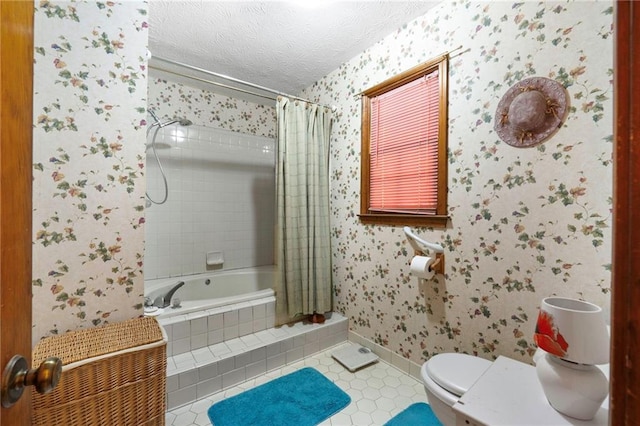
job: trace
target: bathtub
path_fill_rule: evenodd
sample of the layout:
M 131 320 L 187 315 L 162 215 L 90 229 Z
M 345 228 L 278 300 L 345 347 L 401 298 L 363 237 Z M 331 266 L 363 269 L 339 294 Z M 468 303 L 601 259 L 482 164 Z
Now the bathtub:
M 231 270 L 224 270 L 193 275 L 149 280 L 145 280 L 145 295 L 153 301 L 159 296 L 165 294 L 179 282 L 183 280 L 185 284 L 176 291 L 172 297 L 179 298 L 182 306 L 178 308 L 167 307 L 158 314 L 158 319 L 181 315 L 223 307 L 274 296 L 273 288 L 275 276 L 275 265 L 264 266 Z

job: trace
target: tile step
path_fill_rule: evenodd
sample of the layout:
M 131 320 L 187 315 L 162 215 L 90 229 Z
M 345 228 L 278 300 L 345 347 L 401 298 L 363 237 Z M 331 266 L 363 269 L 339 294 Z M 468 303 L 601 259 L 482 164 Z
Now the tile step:
M 229 388 L 288 364 L 295 362 L 348 340 L 348 319 L 337 313 L 333 313 L 323 324 L 314 324 L 307 322 L 300 322 L 275 328 L 271 328 L 167 358 L 167 405 L 169 410 L 182 406 Z

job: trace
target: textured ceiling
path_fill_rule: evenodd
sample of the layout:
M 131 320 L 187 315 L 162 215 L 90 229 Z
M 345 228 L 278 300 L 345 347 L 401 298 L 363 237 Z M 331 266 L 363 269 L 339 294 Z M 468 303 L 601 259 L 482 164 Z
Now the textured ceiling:
M 186 72 L 157 59 L 168 59 L 294 95 L 337 68 L 345 62 L 435 6 L 440 1 L 416 1 L 410 2 L 388 1 L 326 1 L 315 7 L 310 7 L 311 0 L 260 2 L 149 0 L 150 43 L 152 75 L 168 77 L 170 75 L 154 70 L 152 66 L 161 67 L 176 72 Z M 189 71 L 188 74 L 236 86 L 244 87 L 202 73 Z M 236 94 L 237 97 L 260 102 L 265 100 Z M 226 94 L 230 91 L 209 86 L 208 89 Z M 172 80 L 187 82 L 173 75 Z M 203 86 L 192 80 L 189 85 Z

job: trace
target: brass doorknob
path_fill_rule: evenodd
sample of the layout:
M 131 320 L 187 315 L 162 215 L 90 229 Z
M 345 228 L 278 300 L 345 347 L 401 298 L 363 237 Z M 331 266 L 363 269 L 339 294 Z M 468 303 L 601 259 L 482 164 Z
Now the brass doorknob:
M 26 386 L 34 385 L 38 393 L 46 394 L 53 390 L 60 380 L 62 371 L 62 362 L 59 358 L 51 357 L 43 361 L 37 369 L 29 369 L 26 359 L 20 355 L 15 355 L 5 367 L 2 377 L 1 398 L 3 407 L 7 408 L 13 405 L 21 396 Z

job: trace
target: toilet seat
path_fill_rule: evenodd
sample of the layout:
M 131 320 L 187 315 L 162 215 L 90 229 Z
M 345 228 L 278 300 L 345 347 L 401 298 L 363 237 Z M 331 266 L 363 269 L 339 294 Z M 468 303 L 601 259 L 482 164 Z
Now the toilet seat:
M 485 359 L 465 354 L 455 353 L 443 353 L 434 356 L 425 363 L 427 374 L 435 383 L 449 392 L 459 397 L 465 393 L 489 367 L 493 363 Z

